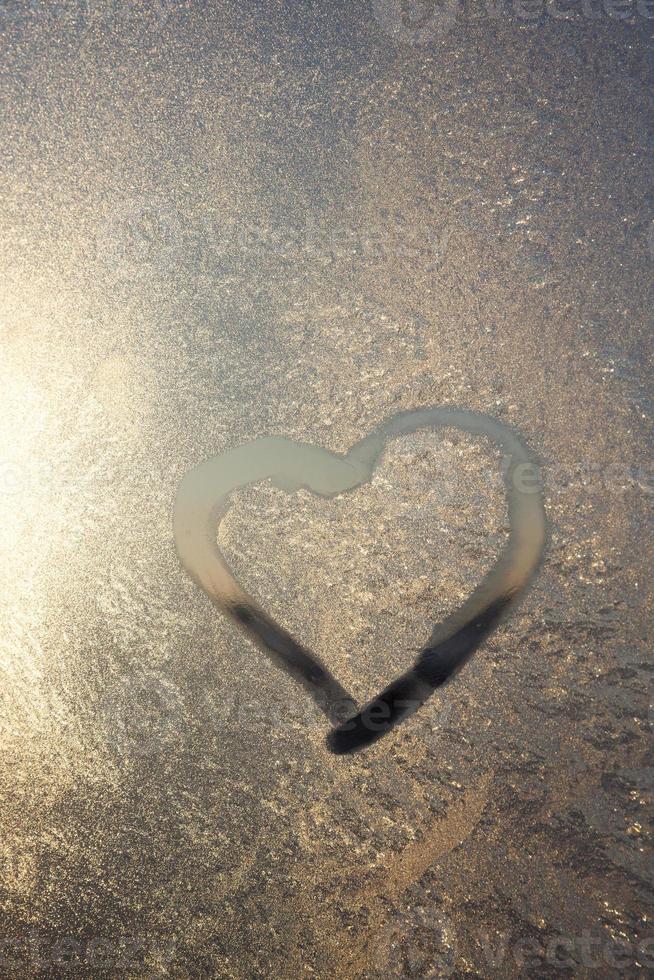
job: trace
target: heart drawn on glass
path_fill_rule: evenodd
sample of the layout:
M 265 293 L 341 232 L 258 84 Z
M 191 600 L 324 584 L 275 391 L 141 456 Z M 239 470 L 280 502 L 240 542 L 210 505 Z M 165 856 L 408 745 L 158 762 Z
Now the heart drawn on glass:
M 333 724 L 326 741 L 331 752 L 344 755 L 377 741 L 399 722 L 416 712 L 436 689 L 457 673 L 525 590 L 539 564 L 547 537 L 540 470 L 524 443 L 513 430 L 487 415 L 449 407 L 435 407 L 398 414 L 380 425 L 343 455 L 279 437 L 263 438 L 219 454 L 187 472 L 180 483 L 174 510 L 174 534 L 177 551 L 184 568 L 218 608 L 232 617 L 280 668 L 302 685 Z M 495 564 L 464 603 L 436 627 L 414 664 L 361 709 L 316 655 L 302 646 L 250 597 L 234 578 L 217 545 L 217 528 L 230 506 L 229 495 L 237 489 L 266 480 L 290 494 L 302 488 L 326 498 L 352 491 L 369 481 L 388 441 L 425 428 L 438 429 L 447 427 L 491 438 L 505 454 L 504 474 L 511 536 Z

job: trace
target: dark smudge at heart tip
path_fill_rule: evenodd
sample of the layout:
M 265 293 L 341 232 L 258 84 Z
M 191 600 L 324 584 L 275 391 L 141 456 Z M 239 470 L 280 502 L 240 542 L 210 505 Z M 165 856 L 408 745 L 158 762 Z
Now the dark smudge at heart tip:
M 358 713 L 331 730 L 326 738 L 326 745 L 333 754 L 343 755 L 354 752 L 374 743 L 393 729 L 398 723 L 416 712 L 425 702 L 433 692 L 435 686 L 422 680 L 413 668 L 397 680 L 371 701 Z

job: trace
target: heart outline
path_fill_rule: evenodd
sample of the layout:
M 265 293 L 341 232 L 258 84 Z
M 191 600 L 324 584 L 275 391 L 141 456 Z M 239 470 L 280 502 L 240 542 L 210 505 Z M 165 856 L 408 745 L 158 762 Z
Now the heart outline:
M 175 545 L 183 568 L 219 609 L 227 614 L 287 673 L 305 688 L 334 725 L 327 737 L 327 746 L 334 754 L 346 754 L 372 744 L 418 710 L 439 686 L 454 677 L 526 589 L 541 562 L 547 534 L 540 469 L 525 443 L 514 431 L 489 415 L 443 405 L 404 412 L 387 419 L 344 454 L 278 437 L 263 438 L 212 457 L 185 473 L 178 488 L 173 517 Z M 357 712 L 355 702 L 316 654 L 304 648 L 268 614 L 238 583 L 217 546 L 216 529 L 230 507 L 229 497 L 235 490 L 267 480 L 289 493 L 302 488 L 325 498 L 355 490 L 369 481 L 389 440 L 424 429 L 450 428 L 492 438 L 510 459 L 504 473 L 510 524 L 510 539 L 497 561 L 464 603 L 435 627 L 429 641 L 412 666 Z M 518 487 L 518 469 L 531 466 L 536 485 L 528 489 Z

